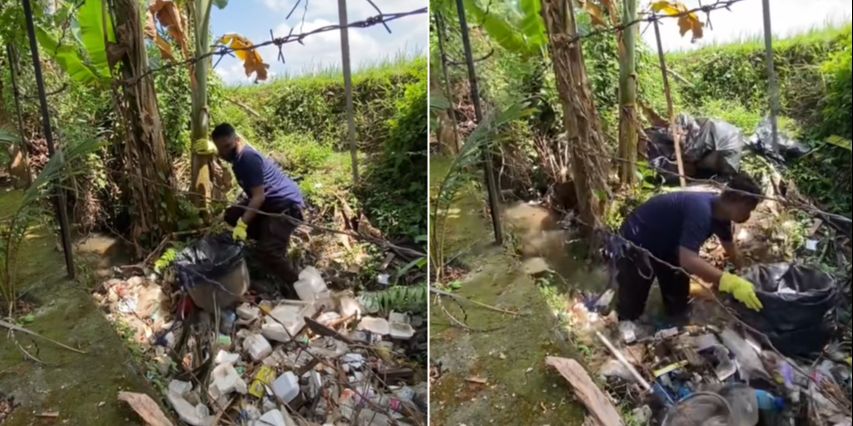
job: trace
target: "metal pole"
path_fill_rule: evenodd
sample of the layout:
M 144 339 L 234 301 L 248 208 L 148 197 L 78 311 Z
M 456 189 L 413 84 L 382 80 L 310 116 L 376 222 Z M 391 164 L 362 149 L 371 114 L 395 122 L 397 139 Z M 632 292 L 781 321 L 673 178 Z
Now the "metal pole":
M 446 52 L 444 46 L 444 39 L 445 35 L 444 26 L 444 20 L 442 15 L 437 12 L 434 17 L 436 27 L 438 44 L 440 55 L 445 89 L 451 108 L 449 114 L 453 128 L 454 141 L 457 152 L 461 150 L 460 141 L 458 131 L 458 125 L 455 114 L 455 102 L 450 83 L 448 69 L 448 62 Z
M 340 28 L 342 61 L 345 87 L 346 108 L 347 120 L 347 137 L 350 148 L 351 155 L 353 182 L 354 185 L 359 182 L 359 177 L 357 159 L 357 146 L 355 140 L 355 127 L 353 113 L 352 88 L 349 45 L 348 37 L 346 0 L 338 0 L 338 7 Z
M 36 39 L 30 0 L 22 0 L 30 46 L 40 104 L 43 126 L 44 136 L 46 140 L 49 154 L 52 159 L 56 153 L 51 128 L 49 112 Z M 66 200 L 64 190 L 57 187 L 54 191 L 53 199 L 58 218 L 67 271 L 70 279 L 74 279 L 75 272 L 72 255 L 70 231 L 66 208 Z M 57 153 L 61 158 L 62 152 Z
M 766 63 L 769 89 L 770 117 L 772 140 L 772 146 L 777 146 L 778 140 L 778 126 L 777 119 L 779 112 L 779 90 L 777 77 L 774 64 L 774 54 L 772 46 L 772 37 L 770 7 L 769 0 L 762 0 L 763 8 L 763 15 Z
M 25 163 L 27 176 L 26 183 L 28 188 L 32 183 L 32 178 L 29 166 L 29 153 L 28 144 L 24 134 L 24 125 L 20 102 L 20 94 L 17 82 L 17 75 L 18 71 L 17 66 L 17 56 L 13 47 L 12 44 L 7 44 L 6 49 L 10 64 L 9 64 L 12 88 L 13 90 L 13 97 L 15 105 L 18 124 L 18 131 L 21 138 L 21 145 L 22 155 L 25 159 Z
M 653 23 L 656 39 L 660 66 L 662 73 L 665 94 L 667 103 L 668 115 L 670 123 L 670 129 L 673 139 L 677 165 L 680 182 L 680 187 L 686 187 L 686 180 L 681 150 L 681 137 L 680 132 L 677 127 L 670 85 L 668 77 L 668 73 L 662 44 L 657 16 L 654 16 Z
M 472 51 L 469 36 L 463 0 L 456 0 L 462 37 L 462 40 L 465 53 L 472 101 L 474 107 L 476 119 L 479 125 L 482 121 L 482 113 Z M 485 175 L 488 193 L 488 199 L 495 237 L 496 244 L 503 244 L 503 238 L 497 198 L 497 187 L 494 175 L 491 154 L 488 150 L 483 152 L 484 171 Z

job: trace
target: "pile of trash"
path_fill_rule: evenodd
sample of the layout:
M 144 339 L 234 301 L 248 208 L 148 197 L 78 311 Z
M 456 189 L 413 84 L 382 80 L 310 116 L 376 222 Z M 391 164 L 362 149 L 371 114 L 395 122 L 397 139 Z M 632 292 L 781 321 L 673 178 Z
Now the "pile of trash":
M 611 399 L 633 409 L 633 418 L 641 424 L 680 425 L 851 425 L 851 348 L 841 335 L 835 314 L 844 303 L 842 284 L 818 270 L 795 264 L 754 265 L 744 275 L 758 285 L 757 295 L 766 308 L 760 313 L 750 311 L 729 300 L 722 301 L 733 315 L 722 314 L 723 306 L 697 296 L 693 306 L 690 324 L 677 326 L 650 319 L 635 323 L 629 322 L 617 323 L 614 313 L 608 314 L 599 298 L 580 299 L 570 313 L 573 330 L 585 330 L 587 344 L 610 356 L 597 357 L 590 366 L 598 375 Z
M 132 333 L 131 338 L 145 350 L 146 360 L 156 366 L 167 403 L 184 423 L 192 425 L 236 424 L 257 425 L 341 424 L 372 425 L 425 423 L 427 408 L 426 372 L 414 359 L 426 354 L 426 320 L 413 312 L 390 312 L 387 316 L 371 310 L 349 292 L 334 292 L 328 289 L 320 271 L 310 266 L 302 270 L 294 287 L 299 300 L 261 298 L 254 294 L 241 294 L 248 286 L 244 260 L 228 256 L 227 262 L 200 248 L 201 241 L 181 253 L 171 267 L 172 273 L 107 280 L 95 296 L 111 320 Z M 229 265 L 213 274 L 211 265 L 218 262 Z M 208 274 L 196 272 L 207 269 Z

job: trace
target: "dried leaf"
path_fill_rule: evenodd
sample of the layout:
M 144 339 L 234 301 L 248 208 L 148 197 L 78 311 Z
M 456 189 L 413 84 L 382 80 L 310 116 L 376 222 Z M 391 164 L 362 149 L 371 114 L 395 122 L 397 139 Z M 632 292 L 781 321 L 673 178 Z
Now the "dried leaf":
M 149 10 L 146 14 L 146 23 L 144 29 L 144 33 L 147 38 L 152 39 L 163 57 L 169 60 L 173 61 L 175 60 L 171 46 L 157 31 L 152 13 Z
M 173 41 L 179 45 L 184 56 L 189 56 L 188 49 L 188 43 L 184 28 L 183 22 L 178 5 L 173 0 L 155 0 L 148 10 L 156 19 L 168 32 Z
M 595 26 L 601 27 L 606 26 L 605 14 L 601 6 L 590 1 L 586 1 L 583 5 L 585 11 L 590 15 L 592 23 Z
M 235 34 L 226 34 L 220 38 L 218 42 L 236 50 L 233 52 L 243 63 L 246 76 L 251 76 L 252 72 L 256 74 L 256 80 L 267 80 L 269 65 L 264 62 L 257 50 L 253 48 L 253 43 L 241 35 Z

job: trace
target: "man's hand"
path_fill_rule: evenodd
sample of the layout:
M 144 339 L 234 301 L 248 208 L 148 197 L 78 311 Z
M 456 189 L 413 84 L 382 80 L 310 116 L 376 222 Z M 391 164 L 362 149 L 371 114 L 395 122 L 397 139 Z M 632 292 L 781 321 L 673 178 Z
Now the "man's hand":
M 756 294 L 753 284 L 746 280 L 738 276 L 725 272 L 720 280 L 720 292 L 731 294 L 737 300 L 742 303 L 748 308 L 757 312 L 762 310 L 763 306 Z
M 240 218 L 237 223 L 232 233 L 232 237 L 235 241 L 244 242 L 247 238 L 247 224 Z
M 205 139 L 199 139 L 193 142 L 192 150 L 195 154 L 202 155 L 213 155 L 217 154 L 217 150 L 214 143 L 208 139 L 204 138 Z

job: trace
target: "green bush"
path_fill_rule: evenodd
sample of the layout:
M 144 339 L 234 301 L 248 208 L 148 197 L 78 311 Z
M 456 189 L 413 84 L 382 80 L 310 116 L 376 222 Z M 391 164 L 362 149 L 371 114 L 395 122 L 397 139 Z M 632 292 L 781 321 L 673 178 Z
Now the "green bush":
M 296 177 L 308 175 L 320 169 L 333 152 L 330 146 L 321 144 L 314 140 L 309 136 L 302 134 L 286 134 L 275 141 L 271 148 L 277 154 L 282 154 L 283 166 L 289 174 Z
M 853 108 L 851 98 L 853 91 L 853 68 L 850 64 L 853 60 L 853 53 L 851 53 L 851 41 L 849 37 L 844 40 L 845 46 L 840 50 L 831 55 L 821 66 L 821 70 L 827 85 L 827 95 L 822 107 L 823 123 L 820 135 L 825 137 L 837 135 L 853 140 L 853 135 L 851 131 L 851 112 Z
M 322 74 L 308 77 L 290 78 L 281 78 L 261 86 L 228 88 L 224 96 L 240 101 L 260 116 L 249 115 L 244 111 L 237 112 L 229 108 L 236 116 L 246 120 L 256 130 L 256 137 L 274 140 L 278 134 L 305 134 L 318 141 L 331 144 L 336 150 L 348 149 L 345 138 L 347 128 L 344 85 L 340 72 L 334 69 Z M 417 80 L 427 70 L 425 57 L 415 60 L 382 64 L 373 68 L 360 71 L 353 75 L 353 97 L 356 138 L 360 149 L 367 152 L 377 152 L 382 150 L 384 141 L 388 136 L 389 128 L 388 118 L 394 114 L 395 104 L 404 95 L 400 88 Z
M 391 237 L 413 239 L 426 234 L 427 214 L 425 207 L 427 198 L 427 166 L 427 88 L 426 73 L 423 73 L 419 81 L 407 86 L 403 97 L 396 105 L 397 112 L 388 123 L 389 137 L 380 158 L 369 166 L 364 185 L 360 186 L 358 192 L 368 215 L 377 227 Z

